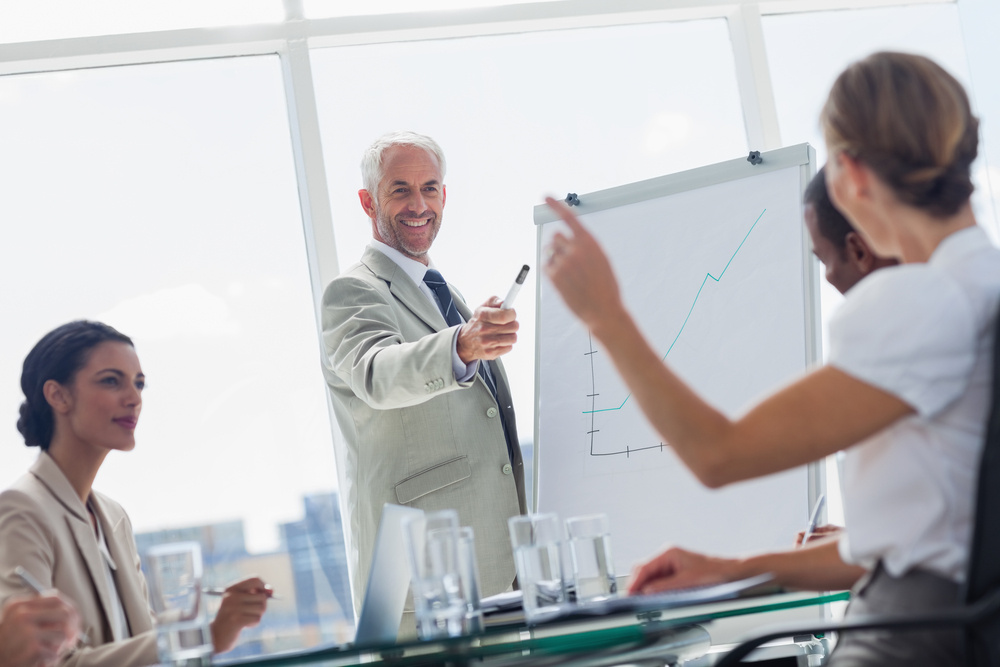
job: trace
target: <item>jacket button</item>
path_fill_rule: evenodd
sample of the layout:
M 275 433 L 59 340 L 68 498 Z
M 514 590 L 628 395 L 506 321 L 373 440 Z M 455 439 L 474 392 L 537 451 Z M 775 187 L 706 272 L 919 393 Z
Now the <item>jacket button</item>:
M 489 407 L 486 412 L 486 416 L 489 418 L 493 418 L 497 416 L 498 412 L 497 408 L 493 407 Z
M 511 475 L 512 473 L 512 466 L 508 463 L 503 466 L 502 471 L 504 475 Z

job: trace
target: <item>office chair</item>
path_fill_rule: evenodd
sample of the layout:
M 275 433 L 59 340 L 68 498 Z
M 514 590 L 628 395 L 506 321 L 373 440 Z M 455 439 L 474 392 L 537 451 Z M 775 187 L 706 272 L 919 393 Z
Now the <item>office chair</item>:
M 741 663 L 742 659 L 766 642 L 795 635 L 875 629 L 902 630 L 929 628 L 960 627 L 964 629 L 970 667 L 1000 667 L 1000 323 L 998 323 L 993 352 L 992 399 L 977 485 L 974 520 L 967 579 L 961 605 L 944 611 L 909 615 L 893 615 L 858 617 L 849 621 L 781 627 L 740 644 L 716 663 L 716 667 L 730 667 Z

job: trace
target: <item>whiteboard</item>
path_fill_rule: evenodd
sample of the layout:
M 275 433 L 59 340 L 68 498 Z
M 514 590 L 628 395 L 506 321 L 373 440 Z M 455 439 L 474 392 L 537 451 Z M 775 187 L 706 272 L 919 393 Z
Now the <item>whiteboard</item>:
M 762 153 L 763 163 L 752 165 L 744 158 L 581 196 L 575 211 L 607 251 L 626 304 L 644 334 L 668 365 L 704 398 L 728 416 L 737 416 L 769 393 L 798 376 L 819 358 L 818 272 L 802 219 L 801 196 L 814 171 L 815 151 L 808 144 Z M 821 463 L 714 490 L 703 487 L 652 429 L 603 350 L 567 308 L 548 280 L 537 280 L 535 501 L 537 511 L 558 513 L 561 518 L 599 512 L 609 514 L 616 573 L 622 575 L 669 544 L 720 555 L 735 555 L 789 547 L 807 520 L 812 501 L 824 490 Z M 534 209 L 538 232 L 538 264 L 553 232 L 565 227 L 545 205 Z

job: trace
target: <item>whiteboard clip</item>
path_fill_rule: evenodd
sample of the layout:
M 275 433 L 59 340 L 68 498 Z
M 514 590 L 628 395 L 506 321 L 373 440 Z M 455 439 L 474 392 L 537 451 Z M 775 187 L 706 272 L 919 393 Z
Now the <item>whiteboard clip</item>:
M 749 162 L 753 165 L 761 164 L 763 161 L 760 151 L 750 151 L 747 160 Z
M 580 199 L 576 193 L 568 193 L 564 201 L 570 206 L 580 206 Z

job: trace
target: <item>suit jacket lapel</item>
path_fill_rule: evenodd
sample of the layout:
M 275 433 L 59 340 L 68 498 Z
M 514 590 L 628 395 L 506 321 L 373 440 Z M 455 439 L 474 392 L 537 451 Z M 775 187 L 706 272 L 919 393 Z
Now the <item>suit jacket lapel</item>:
M 448 327 L 439 310 L 420 290 L 410 277 L 393 261 L 377 250 L 367 247 L 360 261 L 379 278 L 388 284 L 390 291 L 397 300 L 434 331 L 439 331 Z
M 134 636 L 152 628 L 149 608 L 144 595 L 135 569 L 133 557 L 129 544 L 132 538 L 124 517 L 112 524 L 100 499 L 95 495 L 92 496 L 95 512 L 101 522 L 108 545 L 109 552 L 116 566 L 113 575 L 131 635 Z
M 102 558 L 98 549 L 94 529 L 90 522 L 88 511 L 62 472 L 49 455 L 43 453 L 30 470 L 48 489 L 66 511 L 64 517 L 85 564 L 104 613 L 103 631 L 110 640 L 110 592 L 107 585 Z

